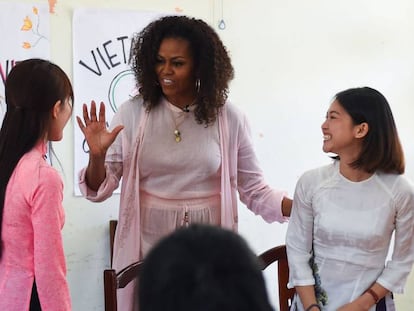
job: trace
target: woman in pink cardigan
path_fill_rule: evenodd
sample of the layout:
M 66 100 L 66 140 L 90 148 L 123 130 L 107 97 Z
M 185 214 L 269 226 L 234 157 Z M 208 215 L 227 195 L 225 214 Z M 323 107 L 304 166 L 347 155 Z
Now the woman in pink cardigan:
M 57 171 L 46 162 L 47 145 L 48 141 L 58 141 L 62 139 L 63 129 L 72 113 L 73 91 L 70 81 L 65 73 L 56 65 L 42 59 L 29 59 L 19 63 L 10 71 L 5 84 L 5 94 L 7 109 L 0 132 L 0 228 L 1 236 L 0 259 L 0 310 L 15 311 L 29 310 L 58 311 L 72 310 L 66 275 L 66 268 L 61 235 L 61 230 L 64 223 L 64 211 L 62 205 L 63 183 Z
M 78 117 L 78 123 L 85 136 L 90 150 L 88 166 L 80 172 L 80 189 L 90 201 L 102 201 L 109 197 L 118 186 L 122 177 L 119 220 L 115 238 L 113 267 L 118 270 L 143 257 L 159 239 L 180 227 L 193 223 L 206 223 L 237 230 L 237 191 L 241 199 L 254 213 L 259 214 L 268 222 L 285 221 L 290 214 L 291 200 L 285 197 L 285 193 L 270 188 L 265 182 L 253 149 L 246 117 L 235 107 L 226 103 L 229 83 L 234 73 L 228 53 L 214 30 L 203 21 L 185 16 L 167 16 L 154 21 L 133 39 L 132 63 L 140 94 L 122 105 L 112 121 L 111 132 L 106 129 L 105 108 L 102 102 L 98 110 L 93 101 L 89 110 L 84 104 L 83 111 L 83 120 Z M 127 287 L 124 291 L 125 297 L 118 298 L 120 311 L 134 310 L 133 289 Z

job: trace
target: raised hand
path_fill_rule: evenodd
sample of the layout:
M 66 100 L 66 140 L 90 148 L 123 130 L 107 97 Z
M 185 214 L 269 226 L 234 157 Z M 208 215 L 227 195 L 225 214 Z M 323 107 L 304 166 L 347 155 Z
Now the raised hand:
M 88 112 L 88 108 L 86 104 L 83 104 L 83 123 L 81 118 L 77 116 L 77 121 L 80 128 L 85 137 L 86 140 L 89 147 L 90 156 L 99 157 L 104 157 L 110 145 L 112 144 L 119 133 L 124 127 L 120 125 L 116 127 L 111 131 L 108 131 L 106 124 L 105 110 L 105 106 L 103 102 L 100 103 L 99 112 L 97 116 L 96 105 L 95 101 L 91 101 L 90 112 Z

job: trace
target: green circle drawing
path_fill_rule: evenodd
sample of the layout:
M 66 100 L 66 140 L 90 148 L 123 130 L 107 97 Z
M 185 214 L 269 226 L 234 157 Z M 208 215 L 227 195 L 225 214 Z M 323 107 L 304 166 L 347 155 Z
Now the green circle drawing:
M 116 113 L 117 111 L 117 104 L 119 103 L 116 103 L 115 96 L 116 90 L 120 82 L 125 78 L 130 76 L 130 75 L 134 76 L 134 72 L 130 69 L 129 69 L 122 71 L 115 76 L 112 80 L 109 87 L 108 94 L 108 98 L 110 106 L 113 112 Z M 129 94 L 129 97 L 133 97 L 136 95 L 134 94 Z

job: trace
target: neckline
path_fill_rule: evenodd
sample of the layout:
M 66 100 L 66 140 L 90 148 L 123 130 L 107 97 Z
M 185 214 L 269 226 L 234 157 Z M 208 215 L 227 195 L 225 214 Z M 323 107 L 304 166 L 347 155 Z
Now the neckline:
M 351 180 L 346 177 L 340 172 L 340 168 L 339 161 L 334 161 L 336 162 L 334 164 L 336 168 L 336 172 L 339 177 L 343 180 L 351 184 L 360 184 L 367 183 L 373 179 L 374 179 L 377 174 L 375 171 L 372 175 L 365 179 L 360 181 L 355 181 Z
M 174 112 L 179 113 L 185 114 L 186 113 L 193 112 L 195 108 L 195 101 L 188 105 L 184 108 L 181 108 L 174 105 L 170 102 L 169 103 L 168 99 L 164 97 L 164 101 L 167 107 Z

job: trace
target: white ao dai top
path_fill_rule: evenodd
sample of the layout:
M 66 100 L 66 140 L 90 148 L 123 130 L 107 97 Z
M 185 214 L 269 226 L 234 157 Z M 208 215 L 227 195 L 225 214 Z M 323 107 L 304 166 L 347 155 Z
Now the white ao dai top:
M 407 179 L 400 175 L 376 173 L 366 180 L 359 182 L 352 182 L 339 173 L 339 161 L 329 165 L 306 172 L 299 180 L 296 187 L 292 212 L 286 240 L 290 272 L 290 286 L 313 285 L 316 278 L 328 301 L 323 310 L 335 311 L 341 306 L 354 300 L 376 281 L 393 293 L 401 293 L 414 261 L 414 188 Z M 319 273 L 315 278 L 309 265 L 312 247 L 314 252 L 315 260 Z M 395 239 L 390 260 L 386 261 L 393 235 Z M 393 301 L 387 296 L 387 310 L 393 310 Z M 301 303 L 297 300 L 297 310 L 303 310 Z

